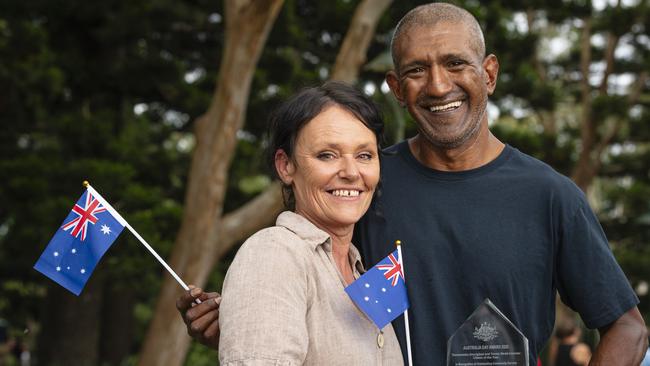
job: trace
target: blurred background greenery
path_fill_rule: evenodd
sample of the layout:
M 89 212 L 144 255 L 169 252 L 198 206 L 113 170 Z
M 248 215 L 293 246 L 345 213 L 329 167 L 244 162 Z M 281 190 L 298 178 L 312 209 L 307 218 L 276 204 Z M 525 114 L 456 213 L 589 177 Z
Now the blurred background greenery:
M 176 241 L 182 223 L 193 151 L 197 145 L 196 124 L 207 112 L 220 88 L 217 77 L 224 54 L 227 10 L 221 1 L 111 0 L 92 2 L 76 0 L 0 0 L 0 317 L 7 321 L 8 337 L 30 349 L 32 364 L 129 365 L 137 363 L 148 334 L 166 273 L 130 234 L 122 235 L 100 264 L 80 298 L 67 293 L 31 268 L 82 190 L 81 182 L 87 178 L 164 257 L 186 250 Z M 638 305 L 646 319 L 650 319 L 650 126 L 650 7 L 645 0 L 467 1 L 456 2 L 476 15 L 485 30 L 487 51 L 498 56 L 501 67 L 497 90 L 489 105 L 491 128 L 500 139 L 550 164 L 585 190 L 611 242 L 615 254 L 642 302 Z M 234 156 L 225 173 L 214 178 L 224 180 L 225 194 L 219 214 L 233 212 L 274 185 L 263 159 L 265 121 L 270 108 L 302 87 L 329 79 L 359 2 L 350 0 L 285 0 L 276 17 L 252 75 L 249 97 L 235 136 Z M 370 38 L 365 58 L 352 81 L 383 107 L 389 145 L 415 133 L 413 121 L 398 107 L 382 78 L 391 63 L 387 48 L 394 25 L 408 11 L 421 1 L 388 1 Z M 189 277 L 192 282 L 217 291 L 237 245 L 224 246 L 204 268 L 206 277 Z M 181 349 L 179 359 L 189 366 L 217 363 L 215 352 L 196 344 Z M 163 334 L 175 343 L 185 334 Z M 230 32 L 238 32 L 248 25 L 241 21 Z M 175 312 L 173 302 L 165 304 Z

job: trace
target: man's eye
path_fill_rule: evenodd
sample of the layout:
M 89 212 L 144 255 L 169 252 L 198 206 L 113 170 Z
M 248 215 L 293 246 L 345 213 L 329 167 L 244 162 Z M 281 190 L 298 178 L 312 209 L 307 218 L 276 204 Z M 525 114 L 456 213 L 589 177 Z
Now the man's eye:
M 424 67 L 414 67 L 412 68 L 407 70 L 407 73 L 410 74 L 416 74 L 423 73 L 425 71 Z
M 464 61 L 460 60 L 453 60 L 448 63 L 449 67 L 456 68 L 464 65 L 465 63 Z

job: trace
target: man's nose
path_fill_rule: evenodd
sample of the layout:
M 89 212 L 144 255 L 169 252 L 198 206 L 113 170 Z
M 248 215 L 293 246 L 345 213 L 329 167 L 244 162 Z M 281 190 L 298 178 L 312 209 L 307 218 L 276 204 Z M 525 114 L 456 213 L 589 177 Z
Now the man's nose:
M 447 71 L 444 67 L 437 65 L 431 65 L 430 70 L 426 88 L 429 95 L 438 97 L 442 97 L 449 93 L 453 88 L 451 80 Z

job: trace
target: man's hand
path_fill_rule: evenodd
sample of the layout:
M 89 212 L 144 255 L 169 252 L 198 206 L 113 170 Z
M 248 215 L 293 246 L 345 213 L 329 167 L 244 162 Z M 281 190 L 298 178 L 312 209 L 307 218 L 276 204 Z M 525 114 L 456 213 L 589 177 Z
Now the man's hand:
M 601 340 L 590 363 L 591 366 L 602 365 L 639 365 L 644 356 L 646 350 L 648 346 L 647 330 L 643 319 L 637 308 L 635 307 L 607 326 L 599 329 Z
M 206 293 L 200 288 L 190 285 L 190 291 L 185 292 L 176 302 L 176 306 L 184 321 L 187 327 L 187 331 L 190 336 L 201 343 L 216 350 L 218 349 L 220 331 L 218 322 L 219 310 L 219 306 L 221 299 L 220 294 L 215 292 Z M 198 299 L 202 302 L 198 305 L 194 299 Z

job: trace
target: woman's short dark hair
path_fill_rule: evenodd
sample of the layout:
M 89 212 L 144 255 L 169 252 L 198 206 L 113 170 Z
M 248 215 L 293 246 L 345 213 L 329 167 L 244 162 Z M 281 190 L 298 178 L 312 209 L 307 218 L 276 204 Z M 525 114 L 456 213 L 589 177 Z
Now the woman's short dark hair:
M 296 140 L 301 129 L 308 123 L 328 107 L 336 105 L 350 112 L 375 134 L 379 152 L 383 141 L 383 133 L 384 125 L 380 110 L 374 102 L 354 87 L 341 82 L 330 81 L 319 86 L 305 88 L 277 107 L 271 114 L 269 120 L 269 134 L 270 140 L 267 155 L 269 165 L 274 174 L 278 176 L 275 166 L 275 152 L 281 148 L 289 158 L 293 158 Z M 282 189 L 286 207 L 292 208 L 294 203 L 291 187 L 286 186 Z

